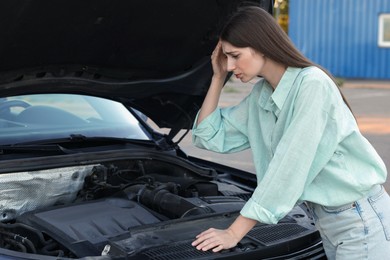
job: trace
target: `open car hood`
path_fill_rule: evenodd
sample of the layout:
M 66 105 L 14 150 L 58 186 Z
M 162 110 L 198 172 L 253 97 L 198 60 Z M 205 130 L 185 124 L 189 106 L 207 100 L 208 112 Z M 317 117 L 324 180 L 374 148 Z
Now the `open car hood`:
M 217 42 L 221 26 L 231 12 L 243 1 L 239 0 L 136 1 L 120 0 L 115 1 L 91 0 L 80 1 L 72 0 L 48 1 L 3 0 L 0 4 L 0 16 L 2 20 L 0 24 L 0 97 L 36 93 L 73 93 L 94 95 L 118 100 L 139 110 L 149 117 L 159 126 L 178 130 L 190 127 L 207 91 L 212 74 L 212 70 L 209 56 Z M 255 1 L 271 12 L 272 8 L 272 0 Z

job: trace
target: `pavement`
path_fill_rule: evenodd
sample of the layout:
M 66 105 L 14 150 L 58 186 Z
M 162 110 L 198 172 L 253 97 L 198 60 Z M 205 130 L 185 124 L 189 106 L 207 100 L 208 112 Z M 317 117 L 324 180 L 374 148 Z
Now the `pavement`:
M 388 170 L 388 177 L 386 182 L 384 185 L 388 192 L 390 189 L 390 111 L 390 81 L 369 81 L 359 80 L 351 81 L 347 81 L 343 84 L 342 91 L 346 97 L 351 106 L 358 123 L 359 128 L 362 133 L 374 147 L 383 160 Z
M 377 151 L 384 161 L 388 170 L 390 170 L 390 81 L 349 80 L 343 80 L 341 90 L 347 99 L 358 122 L 359 127 L 363 135 L 367 138 Z M 255 173 L 252 155 L 250 150 L 245 151 L 233 154 L 219 154 L 197 148 L 192 145 L 191 140 L 191 132 L 180 143 L 181 147 L 187 154 L 209 160 L 228 165 L 251 172 Z M 223 107 L 236 104 L 251 91 L 254 82 L 244 84 L 235 80 L 229 80 L 226 85 L 220 99 L 219 105 Z M 384 185 L 389 192 L 390 190 L 390 176 Z
M 368 88 L 373 89 L 371 88 L 378 89 L 390 89 L 390 81 L 384 81 L 386 80 L 381 81 L 367 80 L 356 80 L 350 79 L 352 80 L 345 80 L 342 85 L 343 88 Z

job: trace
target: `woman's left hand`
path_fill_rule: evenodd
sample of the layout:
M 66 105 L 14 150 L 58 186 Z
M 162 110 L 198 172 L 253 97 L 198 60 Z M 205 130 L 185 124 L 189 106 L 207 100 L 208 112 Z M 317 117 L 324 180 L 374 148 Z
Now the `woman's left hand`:
M 211 60 L 213 69 L 213 73 L 215 77 L 219 77 L 220 78 L 225 79 L 228 73 L 227 68 L 227 57 L 223 52 L 222 46 L 222 42 L 220 41 L 219 41 L 211 55 Z
M 198 250 L 206 251 L 210 249 L 214 252 L 217 252 L 223 249 L 228 249 L 236 246 L 240 239 L 236 238 L 232 230 L 230 229 L 221 230 L 213 228 L 211 228 L 196 236 L 196 240 L 192 244 L 192 246 L 196 246 Z

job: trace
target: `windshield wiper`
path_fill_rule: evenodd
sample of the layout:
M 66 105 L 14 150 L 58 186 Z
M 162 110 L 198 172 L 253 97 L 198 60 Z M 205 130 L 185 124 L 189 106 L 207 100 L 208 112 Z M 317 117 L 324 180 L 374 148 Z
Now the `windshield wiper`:
M 76 153 L 73 151 L 65 148 L 57 144 L 52 144 L 30 145 L 25 145 L 18 144 L 14 145 L 0 145 L 0 154 L 7 154 L 11 152 L 14 153 L 33 153 L 31 152 L 39 153 L 60 154 L 67 154 Z
M 71 134 L 69 139 L 67 140 L 71 142 L 88 143 L 98 142 L 103 143 L 109 143 L 116 144 L 114 143 L 128 144 L 126 143 L 134 144 L 151 147 L 160 147 L 152 140 L 132 139 L 127 138 L 111 137 L 98 137 L 100 136 L 94 137 L 88 137 L 81 134 Z
M 58 138 L 39 140 L 8 145 L 0 145 L 0 155 L 8 154 L 25 153 L 50 154 L 50 155 L 73 154 L 85 151 L 83 148 L 87 149 L 95 147 L 111 145 L 125 145 L 130 144 L 162 150 L 164 150 L 159 144 L 152 140 L 129 139 L 125 138 L 107 137 L 88 137 L 81 134 L 72 134 L 64 138 Z
M 67 137 L 63 138 L 58 138 L 39 140 L 34 141 L 30 142 L 19 143 L 11 146 L 2 146 L 6 149 L 11 149 L 15 150 L 20 148 L 27 149 L 31 149 L 46 151 L 53 150 L 51 151 L 62 150 L 66 153 L 76 153 L 74 151 L 63 147 L 62 144 L 67 147 L 74 148 L 83 148 L 82 145 L 85 144 L 85 148 L 93 146 L 107 145 L 124 144 L 132 144 L 139 145 L 156 148 L 159 148 L 159 145 L 152 140 L 130 139 L 126 138 L 108 137 L 90 137 L 80 134 L 72 134 Z

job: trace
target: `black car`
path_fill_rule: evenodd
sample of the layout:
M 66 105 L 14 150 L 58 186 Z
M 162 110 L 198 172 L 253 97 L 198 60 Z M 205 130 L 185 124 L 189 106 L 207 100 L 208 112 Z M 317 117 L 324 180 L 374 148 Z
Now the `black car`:
M 254 174 L 186 155 L 179 147 L 183 129 L 189 131 L 209 85 L 212 73 L 210 55 L 218 39 L 218 33 L 224 21 L 243 1 L 237 0 L 138 1 L 71 0 L 43 1 L 2 0 L 0 6 L 0 134 L 0 259 L 250 259 L 320 259 L 324 257 L 321 239 L 305 206 L 299 205 L 276 225 L 257 224 L 236 247 L 217 253 L 199 251 L 190 245 L 197 234 L 209 227 L 223 228 L 229 226 L 256 187 L 256 178 Z M 272 13 L 272 0 L 253 1 Z M 152 124 L 170 131 L 165 133 L 152 129 Z

